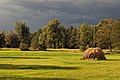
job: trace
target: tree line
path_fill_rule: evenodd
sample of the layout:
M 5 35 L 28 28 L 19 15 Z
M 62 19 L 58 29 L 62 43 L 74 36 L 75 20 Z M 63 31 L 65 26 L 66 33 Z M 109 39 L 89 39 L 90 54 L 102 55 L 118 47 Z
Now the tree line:
M 54 19 L 50 21 L 49 21 L 47 25 L 39 29 L 38 31 L 34 32 L 31 33 L 28 26 L 27 26 L 25 22 L 16 22 L 15 27 L 15 32 L 11 31 L 7 32 L 3 31 L 0 32 L 0 46 L 1 48 L 5 47 L 10 48 L 19 48 L 22 50 L 45 50 L 48 48 L 56 48 L 54 49 L 61 48 L 78 49 L 85 50 L 86 48 L 93 47 L 99 47 L 103 49 L 109 49 L 111 52 L 113 49 L 118 50 L 120 49 L 120 21 L 119 19 L 115 20 L 110 18 L 106 18 L 102 20 L 96 25 L 92 25 L 85 22 L 79 27 L 72 27 L 72 26 L 68 28 L 64 27 L 64 25 L 58 20 L 60 19 Z

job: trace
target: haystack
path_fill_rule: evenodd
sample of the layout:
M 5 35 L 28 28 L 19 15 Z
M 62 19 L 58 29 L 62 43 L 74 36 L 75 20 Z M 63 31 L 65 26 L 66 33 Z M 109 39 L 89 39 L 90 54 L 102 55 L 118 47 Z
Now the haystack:
M 92 60 L 96 59 L 101 60 L 106 60 L 104 52 L 99 48 L 91 48 L 87 49 L 85 52 L 84 50 L 83 59 L 94 59 Z

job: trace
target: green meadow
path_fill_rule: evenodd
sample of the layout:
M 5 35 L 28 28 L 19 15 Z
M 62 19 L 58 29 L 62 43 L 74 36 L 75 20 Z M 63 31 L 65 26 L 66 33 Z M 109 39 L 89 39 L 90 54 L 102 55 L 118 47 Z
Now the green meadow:
M 107 54 L 106 56 L 107 60 L 82 60 L 82 52 L 77 51 L 57 50 L 50 50 L 46 51 L 0 51 L 0 80 L 120 80 L 120 54 Z

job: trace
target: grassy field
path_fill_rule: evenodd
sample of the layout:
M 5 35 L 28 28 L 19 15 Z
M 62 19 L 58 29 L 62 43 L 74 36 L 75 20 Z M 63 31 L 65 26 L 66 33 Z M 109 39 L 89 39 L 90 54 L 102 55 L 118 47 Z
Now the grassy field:
M 120 80 L 120 54 L 112 54 L 106 55 L 106 57 L 108 60 L 101 61 L 95 60 L 96 61 L 90 60 L 82 60 L 82 53 L 78 51 L 70 50 L 72 51 L 62 50 L 63 51 L 55 50 L 51 50 L 47 51 L 8 51 L 0 51 L 0 80 Z

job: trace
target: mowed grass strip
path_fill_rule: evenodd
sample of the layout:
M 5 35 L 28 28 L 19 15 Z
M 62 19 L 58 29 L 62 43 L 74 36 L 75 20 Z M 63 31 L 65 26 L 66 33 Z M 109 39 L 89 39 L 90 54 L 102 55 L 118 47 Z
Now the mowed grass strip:
M 114 54 L 106 55 L 107 60 L 100 61 L 96 60 L 95 61 L 91 60 L 82 60 L 82 53 L 77 51 L 57 50 L 50 50 L 46 51 L 0 51 L 0 80 L 120 80 L 120 54 Z

